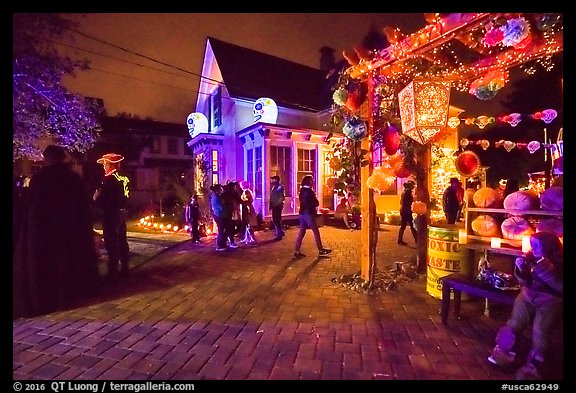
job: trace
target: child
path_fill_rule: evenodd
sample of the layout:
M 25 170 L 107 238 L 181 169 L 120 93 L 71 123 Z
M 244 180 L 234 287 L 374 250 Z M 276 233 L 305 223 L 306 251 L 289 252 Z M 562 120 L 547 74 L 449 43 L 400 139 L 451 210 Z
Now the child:
M 530 243 L 532 250 L 524 257 L 518 257 L 515 262 L 514 273 L 522 287 L 520 292 L 515 300 L 511 315 L 505 326 L 500 329 L 496 337 L 496 345 L 488 359 L 491 363 L 501 366 L 511 366 L 515 360 L 515 346 L 519 335 L 532 323 L 532 344 L 525 365 L 518 370 L 515 378 L 519 380 L 532 379 L 541 379 L 542 366 L 548 360 L 552 332 L 558 325 L 563 313 L 563 281 L 562 277 L 563 263 L 563 250 L 561 242 L 552 232 L 537 232 L 531 236 Z

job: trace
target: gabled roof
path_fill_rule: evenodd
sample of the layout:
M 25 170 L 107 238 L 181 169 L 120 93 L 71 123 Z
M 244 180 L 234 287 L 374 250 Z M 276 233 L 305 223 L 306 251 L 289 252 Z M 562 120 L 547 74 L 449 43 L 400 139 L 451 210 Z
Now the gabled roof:
M 141 119 L 117 117 L 105 117 L 101 120 L 103 131 L 107 133 L 123 133 L 128 132 L 141 134 L 160 135 L 179 137 L 185 137 L 189 136 L 187 126 L 184 124 L 163 122 L 145 119 Z
M 231 96 L 240 98 L 257 99 L 263 97 L 271 98 L 280 106 L 309 111 L 321 111 L 329 108 L 332 102 L 331 96 L 327 94 L 331 89 L 326 87 L 328 82 L 323 71 L 270 55 L 208 37 L 211 46 L 222 75 L 223 80 Z

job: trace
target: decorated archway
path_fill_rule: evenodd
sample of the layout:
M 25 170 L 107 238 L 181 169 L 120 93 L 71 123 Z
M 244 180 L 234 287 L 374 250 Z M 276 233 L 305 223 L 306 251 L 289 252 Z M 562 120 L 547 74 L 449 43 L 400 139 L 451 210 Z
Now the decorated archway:
M 550 13 L 453 13 L 448 15 L 425 14 L 427 25 L 413 34 L 404 35 L 397 29 L 385 26 L 382 30 L 390 45 L 380 50 L 368 50 L 359 46 L 342 53 L 350 66 L 341 73 L 333 95 L 335 106 L 334 124 L 342 126 L 345 134 L 359 147 L 361 167 L 359 171 L 361 190 L 359 197 L 362 215 L 361 276 L 368 286 L 373 285 L 375 269 L 375 251 L 377 240 L 376 215 L 373 192 L 383 189 L 394 172 L 391 166 L 380 165 L 376 171 L 370 156 L 376 145 L 395 153 L 399 148 L 404 158 L 403 166 L 415 176 L 417 183 L 416 199 L 427 206 L 417 218 L 418 236 L 418 270 L 422 272 L 426 266 L 430 201 L 429 182 L 431 146 L 447 127 L 450 90 L 455 89 L 468 93 L 481 100 L 493 99 L 509 80 L 509 69 L 538 62 L 545 70 L 553 55 L 563 51 L 563 34 L 562 15 Z M 491 119 L 476 119 L 480 125 Z M 535 65 L 525 70 L 528 75 Z

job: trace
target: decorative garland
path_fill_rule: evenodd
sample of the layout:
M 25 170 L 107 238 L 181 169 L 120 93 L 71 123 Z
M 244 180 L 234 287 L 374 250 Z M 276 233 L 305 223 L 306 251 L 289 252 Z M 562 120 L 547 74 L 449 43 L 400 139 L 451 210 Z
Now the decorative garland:
M 541 148 L 549 149 L 553 152 L 559 151 L 561 156 L 563 153 L 563 141 L 559 141 L 556 143 L 543 143 L 536 141 L 532 141 L 527 143 L 510 141 L 508 140 L 500 140 L 494 143 L 494 147 L 498 148 L 503 147 L 508 153 L 515 148 L 522 149 L 527 149 L 532 154 Z M 463 149 L 470 145 L 480 145 L 486 151 L 491 144 L 491 142 L 484 139 L 472 141 L 467 138 L 462 138 L 460 141 L 460 145 Z
M 477 117 L 461 119 L 457 117 L 451 117 L 448 121 L 448 126 L 453 129 L 459 126 L 463 122 L 467 125 L 475 125 L 482 129 L 483 129 L 488 125 L 495 123 L 497 120 L 501 122 L 510 124 L 512 127 L 516 127 L 521 122 L 523 118 L 529 118 L 537 120 L 542 120 L 544 123 L 549 124 L 557 117 L 557 111 L 553 109 L 545 109 L 547 110 L 540 111 L 527 115 L 522 115 L 518 113 L 513 113 L 497 117 L 481 115 Z

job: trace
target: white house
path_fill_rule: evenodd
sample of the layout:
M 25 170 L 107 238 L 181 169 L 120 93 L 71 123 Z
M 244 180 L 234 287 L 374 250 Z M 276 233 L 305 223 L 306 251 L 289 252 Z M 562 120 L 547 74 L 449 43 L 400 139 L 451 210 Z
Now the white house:
M 330 142 L 344 137 L 342 133 L 331 135 L 327 125 L 330 121 L 331 89 L 325 71 L 316 69 L 208 37 L 206 43 L 205 52 L 195 111 L 188 120 L 191 139 L 188 143 L 195 158 L 196 192 L 206 192 L 210 185 L 218 183 L 223 184 L 230 180 L 248 181 L 255 194 L 255 209 L 264 217 L 269 217 L 271 213 L 268 207 L 271 176 L 279 175 L 286 191 L 286 200 L 283 215 L 289 216 L 298 214 L 298 193 L 300 181 L 304 175 L 311 174 L 315 180 L 315 188 L 321 207 L 332 210 L 334 206 L 334 196 L 326 181 L 334 172 L 329 168 L 326 157 L 331 148 Z M 325 63 L 326 55 L 330 56 L 330 48 L 321 48 Z

